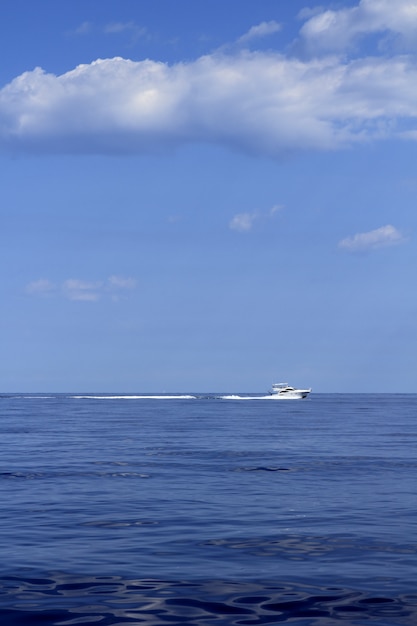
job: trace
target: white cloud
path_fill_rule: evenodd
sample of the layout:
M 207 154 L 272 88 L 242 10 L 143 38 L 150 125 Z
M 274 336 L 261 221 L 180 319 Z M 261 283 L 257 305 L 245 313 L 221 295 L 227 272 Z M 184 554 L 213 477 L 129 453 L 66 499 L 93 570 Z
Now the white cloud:
M 251 230 L 254 222 L 257 218 L 257 213 L 250 213 L 246 212 L 244 213 L 240 213 L 235 215 L 232 219 L 229 224 L 230 229 L 239 232 L 247 232 Z
M 344 239 L 339 242 L 339 247 L 348 251 L 354 252 L 371 250 L 386 247 L 403 243 L 405 239 L 401 232 L 391 225 L 387 225 L 368 232 L 355 234 L 355 235 Z
M 353 7 L 336 10 L 323 10 L 314 15 L 305 23 L 301 30 L 301 35 L 310 47 L 316 50 L 343 50 L 359 37 L 375 33 L 388 33 L 401 37 L 404 43 L 408 43 L 415 47 L 417 32 L 417 0 L 360 0 L 359 4 Z M 306 16 L 305 12 L 300 16 Z
M 112 22 L 105 25 L 104 30 L 104 34 L 114 34 L 129 33 L 133 34 L 135 40 L 139 38 L 144 37 L 147 33 L 147 28 L 139 26 L 133 21 L 128 22 Z
M 135 26 L 133 22 L 114 22 L 107 24 L 104 28 L 104 32 L 110 34 L 117 34 L 133 28 L 135 28 Z
M 92 25 L 90 21 L 85 21 L 77 27 L 74 32 L 74 34 L 79 35 L 85 35 L 90 33 L 92 29 Z
M 136 287 L 136 280 L 132 278 L 128 277 L 128 278 L 121 276 L 113 275 L 108 278 L 108 285 L 110 289 L 126 289 L 131 290 Z
M 30 282 L 26 287 L 26 292 L 30 294 L 41 295 L 49 295 L 55 291 L 56 287 L 52 282 L 47 279 L 41 279 Z
M 63 294 L 67 299 L 77 301 L 96 301 L 100 298 L 102 285 L 100 282 L 88 282 L 76 279 L 67 279 L 62 286 Z
M 283 209 L 283 205 L 276 204 L 269 211 L 261 212 L 260 211 L 248 212 L 239 213 L 234 216 L 229 223 L 229 228 L 238 232 L 249 232 L 257 221 L 263 221 L 268 220 L 273 218 L 275 214 Z
M 88 35 L 94 30 L 105 34 L 106 35 L 116 35 L 126 33 L 133 35 L 134 40 L 147 35 L 147 29 L 144 27 L 139 25 L 132 21 L 126 22 L 111 22 L 104 25 L 98 25 L 88 21 L 83 21 L 72 33 L 76 35 Z
M 47 279 L 41 279 L 30 282 L 25 289 L 26 293 L 37 296 L 54 295 L 60 295 L 66 299 L 73 301 L 95 302 L 106 295 L 110 295 L 111 299 L 115 300 L 119 299 L 120 295 L 128 290 L 133 290 L 136 286 L 136 282 L 134 278 L 112 275 L 107 280 L 94 282 L 77 279 L 68 279 L 64 281 L 59 285 L 53 283 Z
M 275 215 L 277 213 L 281 211 L 285 208 L 284 205 L 278 204 L 271 207 L 271 209 L 269 211 L 269 216 L 271 217 Z
M 267 22 L 263 22 L 250 28 L 249 31 L 239 38 L 238 43 L 247 43 L 252 40 L 262 38 L 276 33 L 280 31 L 282 27 L 278 22 L 274 21 L 269 21 Z
M 237 150 L 275 158 L 299 150 L 335 150 L 357 143 L 396 137 L 408 141 L 417 137 L 417 59 L 411 55 L 371 57 L 345 60 L 335 56 L 303 60 L 276 53 L 243 50 L 238 53 L 217 52 L 192 61 L 170 65 L 149 60 L 135 62 L 124 58 L 100 59 L 58 76 L 47 73 L 40 68 L 22 74 L 0 90 L 0 150 L 18 152 L 127 154 L 157 152 L 193 142 L 217 144 Z M 362 0 L 357 6 L 339 11 L 323 11 L 310 18 L 303 26 L 302 34 L 313 45 L 316 40 L 329 48 L 341 42 L 344 46 L 358 32 L 372 32 L 386 24 L 397 32 L 417 34 L 417 0 Z M 260 36 L 279 27 L 275 22 L 266 22 L 250 29 L 246 37 Z M 109 25 L 114 32 L 135 27 L 132 22 Z

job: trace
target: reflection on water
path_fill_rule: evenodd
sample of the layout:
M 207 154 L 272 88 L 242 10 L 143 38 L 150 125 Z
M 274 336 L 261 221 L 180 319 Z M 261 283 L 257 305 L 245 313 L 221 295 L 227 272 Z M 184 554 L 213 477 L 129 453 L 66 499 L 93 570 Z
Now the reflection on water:
M 130 580 L 119 577 L 78 577 L 57 573 L 44 578 L 5 577 L 1 580 L 0 603 L 0 623 L 4 626 L 27 626 L 35 624 L 62 626 L 98 623 L 102 626 L 113 626 L 124 623 L 158 626 L 166 624 L 194 624 L 200 626 L 214 624 L 227 626 L 274 624 L 286 622 L 300 626 L 320 626 L 340 624 L 371 624 L 375 626 L 415 625 L 417 621 L 417 594 L 400 595 L 396 597 L 374 595 L 339 587 L 318 587 L 281 583 L 237 583 L 219 580 L 202 582 L 151 580 Z

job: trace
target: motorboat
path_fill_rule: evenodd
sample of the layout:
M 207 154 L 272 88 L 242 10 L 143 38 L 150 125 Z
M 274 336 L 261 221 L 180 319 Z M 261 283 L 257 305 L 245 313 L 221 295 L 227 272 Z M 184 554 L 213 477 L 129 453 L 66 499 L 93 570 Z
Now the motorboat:
M 275 399 L 301 399 L 306 398 L 311 391 L 311 389 L 297 389 L 291 386 L 286 383 L 274 383 L 269 393 Z

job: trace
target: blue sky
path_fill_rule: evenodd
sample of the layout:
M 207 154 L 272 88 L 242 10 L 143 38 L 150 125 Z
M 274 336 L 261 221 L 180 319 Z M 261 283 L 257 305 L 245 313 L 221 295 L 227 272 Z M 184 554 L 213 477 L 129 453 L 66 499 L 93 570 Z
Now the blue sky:
M 0 68 L 1 250 L 1 385 L 3 392 L 82 391 L 125 392 L 196 391 L 258 392 L 281 380 L 322 392 L 416 392 L 417 350 L 416 229 L 417 168 L 417 0 L 359 0 L 313 3 L 297 0 L 116 0 L 27 1 L 3 0 L 0 9 L 0 37 L 4 60 Z

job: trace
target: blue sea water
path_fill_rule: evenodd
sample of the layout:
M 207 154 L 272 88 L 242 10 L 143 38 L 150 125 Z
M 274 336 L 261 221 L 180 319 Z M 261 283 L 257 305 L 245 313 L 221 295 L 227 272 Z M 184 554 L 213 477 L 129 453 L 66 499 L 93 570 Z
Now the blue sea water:
M 417 624 L 417 394 L 313 394 L 305 400 L 288 401 L 228 400 L 214 396 L 173 398 L 45 394 L 0 396 L 0 626 L 98 624 L 105 626 L 127 624 L 157 626 L 170 624 L 208 626 L 281 624 L 325 626 L 358 625 L 388 626 Z

